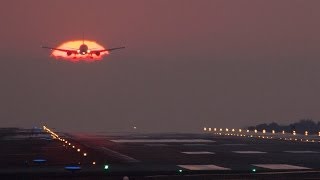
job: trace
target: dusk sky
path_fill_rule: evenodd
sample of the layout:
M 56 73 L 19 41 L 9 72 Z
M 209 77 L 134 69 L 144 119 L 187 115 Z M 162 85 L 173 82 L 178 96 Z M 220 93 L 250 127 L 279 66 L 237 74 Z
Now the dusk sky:
M 33 0 L 3 0 L 0 7 L 0 80 L 1 84 L 0 103 L 0 127 L 31 127 L 45 124 L 60 130 L 83 131 L 127 131 L 136 125 L 140 131 L 199 131 L 203 126 L 212 127 L 243 127 L 264 122 L 268 123 L 274 121 L 284 125 L 305 118 L 320 119 L 320 0 L 133 0 L 59 0 L 55 1 Z M 106 47 L 126 46 L 126 49 L 115 51 L 99 62 L 87 63 L 74 63 L 52 58 L 49 50 L 40 48 L 41 45 L 57 46 L 66 41 L 81 39 L 83 32 L 86 39 L 94 40 Z

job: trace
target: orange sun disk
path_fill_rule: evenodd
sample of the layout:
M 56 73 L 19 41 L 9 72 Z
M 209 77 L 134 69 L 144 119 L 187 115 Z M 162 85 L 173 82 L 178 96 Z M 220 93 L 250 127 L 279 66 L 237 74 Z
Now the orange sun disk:
M 62 59 L 74 62 L 84 61 L 89 62 L 97 61 L 101 60 L 103 56 L 109 54 L 109 51 L 101 52 L 99 56 L 92 54 L 92 56 L 89 54 L 82 55 L 80 54 L 73 54 L 69 56 L 68 56 L 66 52 L 55 50 L 53 50 L 51 55 L 56 58 L 58 59 Z M 83 41 L 81 40 L 76 40 L 72 41 L 68 41 L 63 43 L 57 47 L 55 48 L 61 49 L 74 50 L 78 50 L 79 48 L 83 43 Z M 99 50 L 106 49 L 101 45 L 99 44 L 94 41 L 86 40 L 84 40 L 84 43 L 88 46 L 89 50 Z

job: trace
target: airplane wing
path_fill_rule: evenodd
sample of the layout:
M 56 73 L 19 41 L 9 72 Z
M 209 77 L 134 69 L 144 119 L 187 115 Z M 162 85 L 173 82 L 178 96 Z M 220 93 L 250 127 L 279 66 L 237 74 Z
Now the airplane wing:
M 43 48 L 52 50 L 56 50 L 60 51 L 73 53 L 77 53 L 77 51 L 72 49 L 63 49 L 50 47 L 44 46 L 40 46 Z
M 99 53 L 107 51 L 109 51 L 109 52 L 114 50 L 126 48 L 124 47 L 115 47 L 117 48 L 113 48 L 98 50 L 91 50 L 91 53 Z

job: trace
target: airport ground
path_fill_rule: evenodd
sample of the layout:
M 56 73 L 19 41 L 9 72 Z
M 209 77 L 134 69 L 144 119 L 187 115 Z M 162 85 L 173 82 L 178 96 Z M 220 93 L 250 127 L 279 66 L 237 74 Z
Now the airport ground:
M 0 168 L 1 179 L 120 179 L 127 175 L 130 179 L 231 179 L 320 179 L 320 145 L 318 141 L 295 140 L 290 137 L 262 134 L 251 137 L 233 133 L 222 133 L 206 132 L 195 134 L 178 134 L 174 133 L 156 134 L 132 133 L 76 133 L 45 131 L 32 129 L 2 128 L 0 132 L 0 157 L 1 161 Z M 59 137 L 52 138 L 52 132 Z

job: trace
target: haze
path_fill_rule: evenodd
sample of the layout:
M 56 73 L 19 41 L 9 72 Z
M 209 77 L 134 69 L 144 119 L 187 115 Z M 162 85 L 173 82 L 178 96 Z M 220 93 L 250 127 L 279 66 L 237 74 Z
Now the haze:
M 242 127 L 263 122 L 289 123 L 304 118 L 320 119 L 319 103 L 320 97 L 320 20 L 320 1 L 276 0 L 261 1 L 251 0 L 232 1 L 216 0 L 136 0 L 92 1 L 86 0 L 53 1 L 31 0 L 25 1 L 7 0 L 1 1 L 0 14 L 0 42 L 0 80 L 1 84 L 0 123 L 2 127 L 14 126 L 23 127 L 30 127 L 43 124 L 62 130 L 79 131 L 126 131 L 136 126 L 143 131 L 199 131 L 203 126 L 220 127 Z M 39 47 L 44 44 L 56 46 L 66 41 L 80 39 L 83 32 L 87 39 L 94 40 L 106 47 L 120 46 L 125 45 L 126 49 L 112 53 L 102 61 L 93 63 L 74 63 L 57 60 L 49 57 L 50 52 Z

